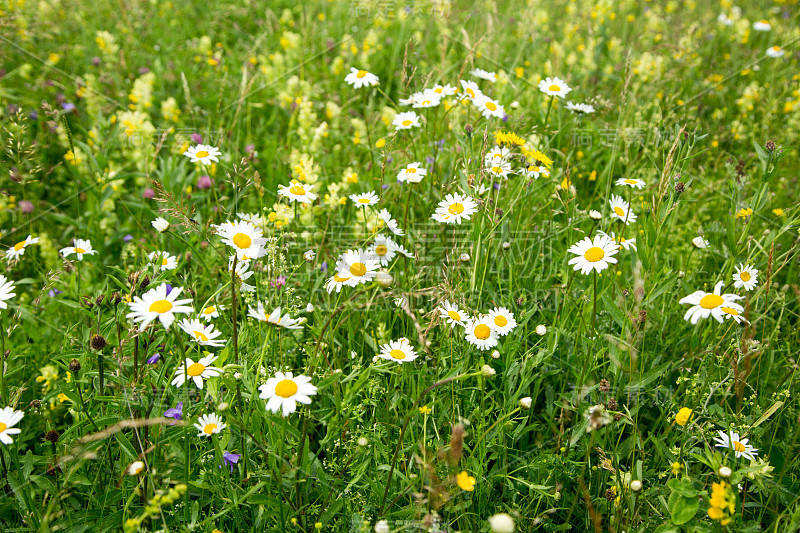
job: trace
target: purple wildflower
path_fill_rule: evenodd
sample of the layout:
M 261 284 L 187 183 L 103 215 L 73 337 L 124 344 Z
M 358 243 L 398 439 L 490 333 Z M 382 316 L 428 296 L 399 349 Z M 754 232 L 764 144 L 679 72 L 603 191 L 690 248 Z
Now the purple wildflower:
M 164 412 L 163 416 L 168 418 L 172 418 L 176 420 L 182 420 L 183 408 L 183 402 L 178 402 L 175 408 L 171 408 Z M 173 422 L 169 425 L 174 425 L 175 422 Z
M 237 454 L 225 451 L 223 453 L 223 458 L 224 464 L 229 465 L 232 473 L 234 468 L 234 464 L 237 464 L 242 454 Z M 220 464 L 220 469 L 222 466 Z

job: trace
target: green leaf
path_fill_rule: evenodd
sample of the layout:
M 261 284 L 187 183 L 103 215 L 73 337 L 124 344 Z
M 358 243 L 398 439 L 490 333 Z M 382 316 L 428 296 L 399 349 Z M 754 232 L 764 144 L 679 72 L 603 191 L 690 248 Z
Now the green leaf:
M 601 295 L 601 299 L 606 310 L 611 316 L 616 323 L 624 330 L 626 325 L 628 321 L 623 310 L 618 307 L 606 294 Z
M 667 483 L 668 487 L 674 492 L 677 492 L 683 496 L 690 498 L 696 497 L 698 495 L 699 491 L 693 488 L 691 481 L 686 479 L 682 479 L 672 478 Z
M 687 497 L 680 494 L 679 492 L 673 491 L 668 500 L 668 505 L 673 523 L 677 525 L 685 524 L 693 518 L 699 507 L 699 501 L 696 497 Z

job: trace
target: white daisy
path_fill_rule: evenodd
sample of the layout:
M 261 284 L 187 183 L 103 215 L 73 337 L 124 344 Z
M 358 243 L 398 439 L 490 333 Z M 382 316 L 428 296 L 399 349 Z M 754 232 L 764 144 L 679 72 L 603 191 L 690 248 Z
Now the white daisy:
M 496 307 L 488 313 L 488 318 L 490 325 L 500 336 L 504 336 L 511 332 L 517 325 L 514 314 L 505 307 Z
M 740 314 L 738 310 L 734 308 L 726 306 L 722 306 L 721 309 L 724 314 L 724 318 L 734 320 L 737 324 L 741 324 L 743 322 L 750 325 L 750 321 Z
M 486 152 L 484 159 L 485 163 L 489 165 L 508 161 L 511 154 L 509 149 L 505 147 L 495 146 Z
M 25 240 L 21 241 L 17 243 L 13 246 L 8 249 L 5 254 L 7 259 L 11 260 L 21 257 L 24 253 L 28 245 L 35 244 L 39 242 L 39 237 L 34 238 L 30 235 L 28 235 Z
M 362 194 L 352 194 L 348 196 L 353 202 L 357 208 L 365 207 L 374 205 L 379 202 L 379 198 L 374 191 L 370 191 Z
M 709 247 L 710 245 L 709 241 L 705 239 L 701 236 L 696 236 L 698 237 L 693 238 L 691 242 L 696 248 L 700 249 L 704 249 Z
M 379 267 L 379 262 L 374 254 L 361 250 L 349 250 L 341 255 L 337 261 L 336 270 L 337 274 L 342 278 L 347 278 L 345 284 L 351 287 L 370 281 L 374 278 Z
M 722 323 L 726 314 L 733 314 L 729 311 L 723 310 L 723 307 L 734 310 L 738 313 L 744 312 L 743 307 L 734 302 L 743 298 L 743 297 L 731 293 L 721 294 L 721 290 L 724 284 L 724 281 L 719 281 L 715 286 L 713 293 L 706 293 L 705 291 L 699 290 L 683 298 L 678 302 L 681 304 L 688 304 L 692 306 L 684 315 L 684 319 L 696 324 L 702 318 L 707 318 L 710 316 Z
M 223 243 L 235 250 L 239 260 L 246 261 L 258 257 L 265 242 L 262 230 L 250 223 L 242 220 L 237 220 L 234 222 L 227 221 L 214 227 L 216 233 L 220 236 Z
M 82 260 L 84 255 L 93 255 L 97 253 L 97 251 L 93 249 L 89 240 L 79 239 L 74 239 L 74 247 L 65 247 L 60 250 L 61 255 L 68 256 L 72 254 L 76 254 L 78 260 Z
M 326 289 L 329 294 L 335 290 L 338 294 L 344 286 L 348 284 L 348 281 L 353 277 L 347 274 L 337 272 L 326 281 Z
M 537 179 L 541 176 L 548 177 L 550 176 L 550 172 L 545 165 L 539 165 L 535 163 L 531 163 L 527 165 L 524 171 L 526 177 L 530 178 Z
M 218 358 L 213 355 L 208 355 L 195 362 L 190 358 L 187 357 L 184 362 L 177 367 L 174 378 L 171 382 L 172 386 L 182 387 L 188 379 L 192 380 L 198 389 L 204 389 L 204 380 L 213 377 L 217 377 L 221 375 L 223 371 L 219 368 L 210 365 Z
M 167 220 L 162 217 L 156 217 L 151 223 L 152 227 L 160 233 L 166 232 L 170 228 L 170 224 Z
M 382 209 L 378 215 L 379 217 L 393 234 L 400 236 L 403 236 L 404 234 L 403 230 L 399 228 L 398 223 L 394 220 L 390 214 L 387 209 Z
M 126 317 L 140 323 L 139 329 L 144 330 L 153 320 L 158 319 L 165 328 L 169 328 L 175 319 L 175 313 L 192 313 L 193 309 L 188 304 L 192 303 L 192 299 L 177 299 L 184 288 L 175 287 L 167 295 L 167 284 L 164 283 L 148 291 L 141 296 L 134 296 L 133 301 L 128 304 L 131 311 Z
M 759 271 L 750 265 L 745 265 L 740 263 L 735 269 L 737 271 L 733 274 L 734 288 L 738 289 L 743 288 L 747 291 L 751 291 L 757 286 L 758 282 L 757 278 Z
M 15 435 L 20 433 L 22 429 L 11 427 L 18 423 L 24 416 L 24 411 L 15 411 L 12 407 L 8 406 L 0 410 L 0 444 L 9 445 L 13 443 L 13 441 L 10 435 Z
M 365 70 L 361 70 L 351 67 L 350 72 L 345 76 L 344 81 L 356 89 L 374 86 L 379 84 L 379 77 Z
M 184 155 L 190 158 L 190 163 L 199 162 L 204 165 L 209 165 L 213 162 L 219 162 L 219 156 L 222 154 L 218 148 L 208 145 L 199 144 L 195 146 L 188 148 Z
M 317 198 L 317 194 L 312 191 L 314 186 L 301 183 L 296 180 L 292 180 L 288 186 L 278 185 L 278 194 L 288 198 L 292 201 L 297 201 L 303 203 L 312 203 Z
M 388 343 L 381 346 L 381 351 L 377 356 L 390 361 L 394 361 L 400 364 L 412 361 L 418 357 L 414 349 L 412 348 L 407 339 L 402 338 L 398 340 L 393 340 Z
M 391 237 L 379 235 L 377 235 L 372 245 L 367 249 L 368 253 L 374 254 L 380 263 L 381 266 L 388 266 L 394 258 L 398 250 L 397 245 Z
M 206 307 L 200 312 L 200 316 L 207 321 L 209 321 L 214 318 L 219 318 L 219 311 L 224 310 L 223 306 L 213 304 Z
M 127 469 L 127 474 L 131 476 L 136 476 L 140 474 L 145 468 L 145 463 L 141 461 L 134 461 Z
M 574 266 L 574 270 L 580 270 L 582 274 L 587 275 L 593 270 L 599 273 L 618 261 L 613 256 L 619 251 L 619 247 L 609 236 L 602 234 L 598 234 L 593 239 L 586 237 L 569 248 L 568 252 L 577 255 L 567 263 Z
M 431 90 L 442 97 L 455 95 L 459 89 L 448 84 L 444 85 L 437 84 Z
M 624 200 L 620 195 L 613 195 L 609 202 L 611 207 L 611 216 L 628 224 L 636 222 L 637 216 L 630 209 L 629 203 Z
M 7 279 L 4 275 L 0 274 L 0 309 L 7 309 L 8 305 L 6 301 L 16 296 L 16 293 L 12 292 L 14 290 L 15 286 L 14 282 Z
M 459 192 L 454 194 L 449 194 L 439 203 L 434 215 L 434 220 L 447 223 L 454 223 L 461 224 L 462 220 L 470 220 L 470 217 L 477 212 L 477 203 L 469 196 L 459 194 Z
M 626 186 L 641 190 L 646 186 L 644 180 L 633 178 L 621 178 L 616 181 L 616 185 L 621 186 Z
M 269 378 L 266 383 L 259 387 L 261 399 L 267 400 L 266 409 L 274 413 L 281 411 L 284 417 L 296 411 L 296 402 L 308 405 L 312 402 L 310 397 L 317 394 L 317 387 L 310 383 L 311 378 L 303 375 L 294 376 L 291 372 L 283 373 L 277 371 L 275 377 Z
M 221 332 L 215 331 L 214 324 L 204 325 L 196 318 L 184 319 L 179 323 L 180 328 L 188 334 L 194 341 L 203 346 L 207 346 L 218 347 L 224 345 L 225 341 L 216 339 L 221 336 Z
M 744 458 L 753 461 L 757 456 L 757 449 L 748 444 L 749 439 L 742 439 L 738 433 L 732 431 L 728 433 L 722 431 L 718 431 L 719 436 L 714 438 L 717 447 L 729 448 L 734 451 L 736 458 L 744 457 Z
M 446 299 L 441 307 L 437 308 L 440 314 L 440 316 L 446 320 L 446 324 L 449 324 L 452 329 L 457 325 L 463 326 L 471 320 L 471 317 L 465 312 L 460 309 L 457 304 L 452 304 Z
M 572 90 L 565 82 L 557 77 L 551 78 L 552 77 L 547 77 L 540 81 L 538 85 L 540 91 L 548 95 L 563 98 Z
M 421 127 L 419 116 L 413 111 L 397 113 L 393 119 L 392 124 L 396 130 L 404 130 Z
M 415 93 L 411 96 L 410 101 L 413 108 L 430 108 L 440 105 L 442 97 L 441 94 L 435 92 L 431 89 L 426 89 L 421 92 Z
M 417 162 L 408 164 L 404 169 L 401 169 L 397 176 L 397 181 L 401 182 L 418 183 L 422 181 L 423 177 L 427 174 L 427 170 L 423 168 L 420 168 L 421 163 Z
M 468 98 L 472 100 L 483 96 L 483 94 L 476 83 L 472 81 L 465 80 L 461 80 L 461 84 L 463 93 L 462 98 Z
M 268 223 L 267 219 L 259 214 L 249 213 L 237 213 L 237 217 L 243 220 L 252 224 L 257 227 L 263 227 Z
M 233 277 L 236 279 L 238 289 L 242 292 L 248 293 L 256 291 L 256 287 L 245 282 L 254 275 L 253 271 L 249 270 L 251 263 L 249 258 L 237 262 L 234 270 L 234 260 L 235 256 L 231 256 L 229 259 L 228 270 L 229 273 L 233 273 Z
M 496 161 L 489 167 L 484 170 L 494 177 L 502 178 L 506 178 L 511 173 L 513 173 L 511 165 L 509 162 L 501 161 Z
M 201 415 L 193 426 L 199 430 L 198 437 L 210 437 L 214 434 L 217 434 L 227 427 L 220 417 L 214 413 L 205 415 Z
M 766 55 L 772 58 L 779 58 L 783 56 L 785 52 L 784 51 L 781 47 L 776 45 L 771 47 L 766 51 Z
M 767 32 L 771 30 L 771 23 L 767 20 L 763 19 L 758 21 L 754 22 L 752 26 L 754 30 L 758 31 Z
M 490 81 L 491 83 L 495 83 L 497 80 L 497 76 L 495 72 L 489 72 L 479 68 L 477 68 L 469 72 L 471 75 L 484 80 Z
M 277 327 L 280 327 L 288 329 L 302 329 L 302 319 L 292 319 L 288 313 L 281 316 L 282 308 L 279 306 L 273 310 L 271 314 L 267 316 L 265 310 L 263 303 L 259 301 L 256 308 L 249 306 L 248 311 L 248 316 Z
M 504 106 L 497 101 L 483 94 L 482 96 L 472 99 L 473 104 L 479 109 L 484 118 L 503 118 L 505 114 Z
M 484 316 L 485 317 L 475 318 L 469 321 L 465 326 L 466 330 L 465 335 L 466 340 L 481 350 L 486 351 L 498 345 L 498 333 L 492 326 L 492 324 L 488 317 Z
M 604 235 L 609 237 L 617 244 L 627 251 L 631 249 L 635 251 L 637 250 L 636 242 L 636 238 L 625 239 L 622 235 L 618 236 L 612 231 L 610 235 L 609 235 L 602 231 L 598 231 L 599 234 Z
M 148 257 L 151 263 L 158 266 L 161 271 L 172 270 L 177 268 L 178 262 L 177 257 L 173 256 L 166 252 L 155 251 L 148 254 Z
M 595 112 L 595 108 L 590 104 L 567 102 L 566 106 L 567 110 L 579 115 L 588 114 L 592 114 Z

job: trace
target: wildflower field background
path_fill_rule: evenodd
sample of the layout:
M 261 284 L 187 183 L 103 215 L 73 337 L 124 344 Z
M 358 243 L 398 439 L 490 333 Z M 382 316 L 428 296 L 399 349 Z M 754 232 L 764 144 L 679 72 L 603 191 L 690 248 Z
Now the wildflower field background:
M 3 0 L 0 6 L 0 252 L 0 531 L 530 532 L 539 531 L 683 532 L 800 530 L 800 410 L 792 394 L 798 386 L 798 136 L 800 132 L 800 12 L 796 1 L 522 1 L 260 2 Z

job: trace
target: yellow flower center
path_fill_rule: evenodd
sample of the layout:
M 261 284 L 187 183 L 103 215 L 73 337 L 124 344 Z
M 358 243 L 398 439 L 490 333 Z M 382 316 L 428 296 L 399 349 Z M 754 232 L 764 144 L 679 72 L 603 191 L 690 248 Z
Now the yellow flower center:
M 718 295 L 714 294 L 707 294 L 700 300 L 699 305 L 706 309 L 713 309 L 721 305 L 724 301 L 722 297 Z
M 358 201 L 359 203 L 366 204 L 370 203 L 370 199 L 368 198 L 360 198 Z
M 732 308 L 723 306 L 721 309 L 722 310 L 728 314 L 738 316 L 738 311 Z
M 613 209 L 615 213 L 616 214 L 621 217 L 625 215 L 625 214 L 624 210 L 620 207 L 619 206 L 615 206 Z
M 204 371 L 206 367 L 202 364 L 198 362 L 199 363 L 194 363 L 190 365 L 187 369 L 187 376 L 193 377 L 201 375 Z M 199 332 L 194 332 L 197 333 Z
M 195 157 L 200 158 L 206 157 L 210 154 L 206 151 L 202 150 L 196 152 Z
M 464 206 L 460 203 L 457 202 L 449 206 L 448 211 L 450 214 L 455 215 L 461 214 L 464 210 Z
M 203 432 L 209 435 L 213 434 L 215 429 L 218 427 L 217 424 L 211 423 L 207 424 L 206 424 L 203 430 Z
M 196 339 L 206 342 L 208 341 L 208 337 L 201 331 L 193 331 L 194 336 L 195 334 Z
M 251 237 L 244 233 L 237 233 L 232 240 L 235 245 L 239 248 L 244 249 L 250 248 L 252 244 L 252 241 Z
M 404 119 L 401 124 L 406 127 L 410 126 L 412 123 L 412 121 L 408 119 Z
M 486 102 L 485 107 L 491 111 L 495 111 L 497 110 L 497 106 L 492 102 Z
M 637 184 L 637 180 L 633 179 L 626 179 L 623 181 L 627 184 L 632 184 L 630 185 Z
M 305 195 L 305 188 L 300 185 L 295 185 L 291 187 L 290 187 L 289 191 L 291 194 L 300 196 Z
M 83 248 L 77 247 L 76 246 L 75 251 L 78 254 L 84 254 L 85 252 L 85 250 Z
M 209 315 L 214 313 L 215 312 L 215 308 L 214 306 L 210 306 L 204 309 L 204 314 Z
M 385 256 L 388 251 L 388 247 L 385 245 L 377 245 L 375 249 L 376 254 L 380 256 Z
M 297 384 L 293 380 L 285 379 L 279 382 L 278 382 L 275 388 L 275 394 L 283 398 L 290 398 L 297 392 L 298 388 Z
M 454 320 L 457 321 L 461 321 L 461 318 L 460 314 L 455 311 L 451 311 L 453 310 L 447 312 L 449 317 Z
M 475 98 L 475 94 L 473 90 L 471 88 L 467 88 L 466 91 L 468 94 L 470 98 Z
M 497 174 L 500 174 L 501 172 L 501 167 L 497 166 L 493 166 L 491 169 L 491 171 Z
M 741 442 L 737 441 L 733 441 L 733 445 L 735 450 L 738 452 L 744 452 L 746 451 L 746 447 Z
M 740 271 L 740 279 L 745 282 L 749 281 L 751 278 L 751 277 L 750 273 L 746 271 L 742 271 L 741 273 Z
M 405 173 L 412 174 L 417 172 L 416 168 L 407 168 Z
M 553 84 L 549 86 L 549 91 L 554 92 L 559 92 L 560 90 L 560 86 Z
M 341 283 L 346 281 L 350 278 L 345 278 L 338 275 L 338 273 L 336 274 L 334 274 L 334 281 Z M 351 269 L 352 271 L 352 266 Z
M 405 359 L 406 355 L 402 350 L 396 349 L 394 349 L 390 351 L 390 355 L 393 359 L 400 360 Z
M 584 258 L 588 261 L 593 263 L 599 261 L 603 259 L 605 255 L 605 253 L 603 249 L 599 247 L 590 247 L 584 254 Z
M 17 251 L 18 251 L 25 247 L 26 243 L 26 241 L 21 241 L 14 245 L 14 250 Z
M 773 51 L 777 52 L 781 50 L 781 47 L 779 46 L 773 46 L 772 49 Z
M 494 323 L 499 327 L 505 327 L 508 323 L 508 321 L 505 316 L 499 315 L 494 318 Z
M 1 433 L 6 430 L 8 426 L 5 423 L 1 422 L 0 423 L 0 433 Z
M 484 340 L 490 337 L 491 331 L 489 327 L 484 324 L 480 324 L 475 327 L 474 332 L 475 337 L 481 340 Z
M 159 300 L 152 303 L 149 308 L 149 312 L 155 312 L 160 314 L 169 312 L 173 308 L 173 304 L 169 301 L 164 299 L 165 300 Z
M 365 275 L 367 271 L 367 268 L 365 264 L 360 262 L 356 262 L 350 266 L 350 271 L 353 276 L 360 277 Z
M 430 105 L 430 101 L 428 100 L 426 100 L 421 102 L 421 105 L 425 106 Z
M 162 266 L 166 266 L 168 263 L 168 261 L 165 256 L 163 259 L 162 257 L 161 264 Z
M 367 73 L 367 71 L 363 70 L 359 70 L 356 75 L 357 77 L 357 78 L 361 79 L 365 77 Z

